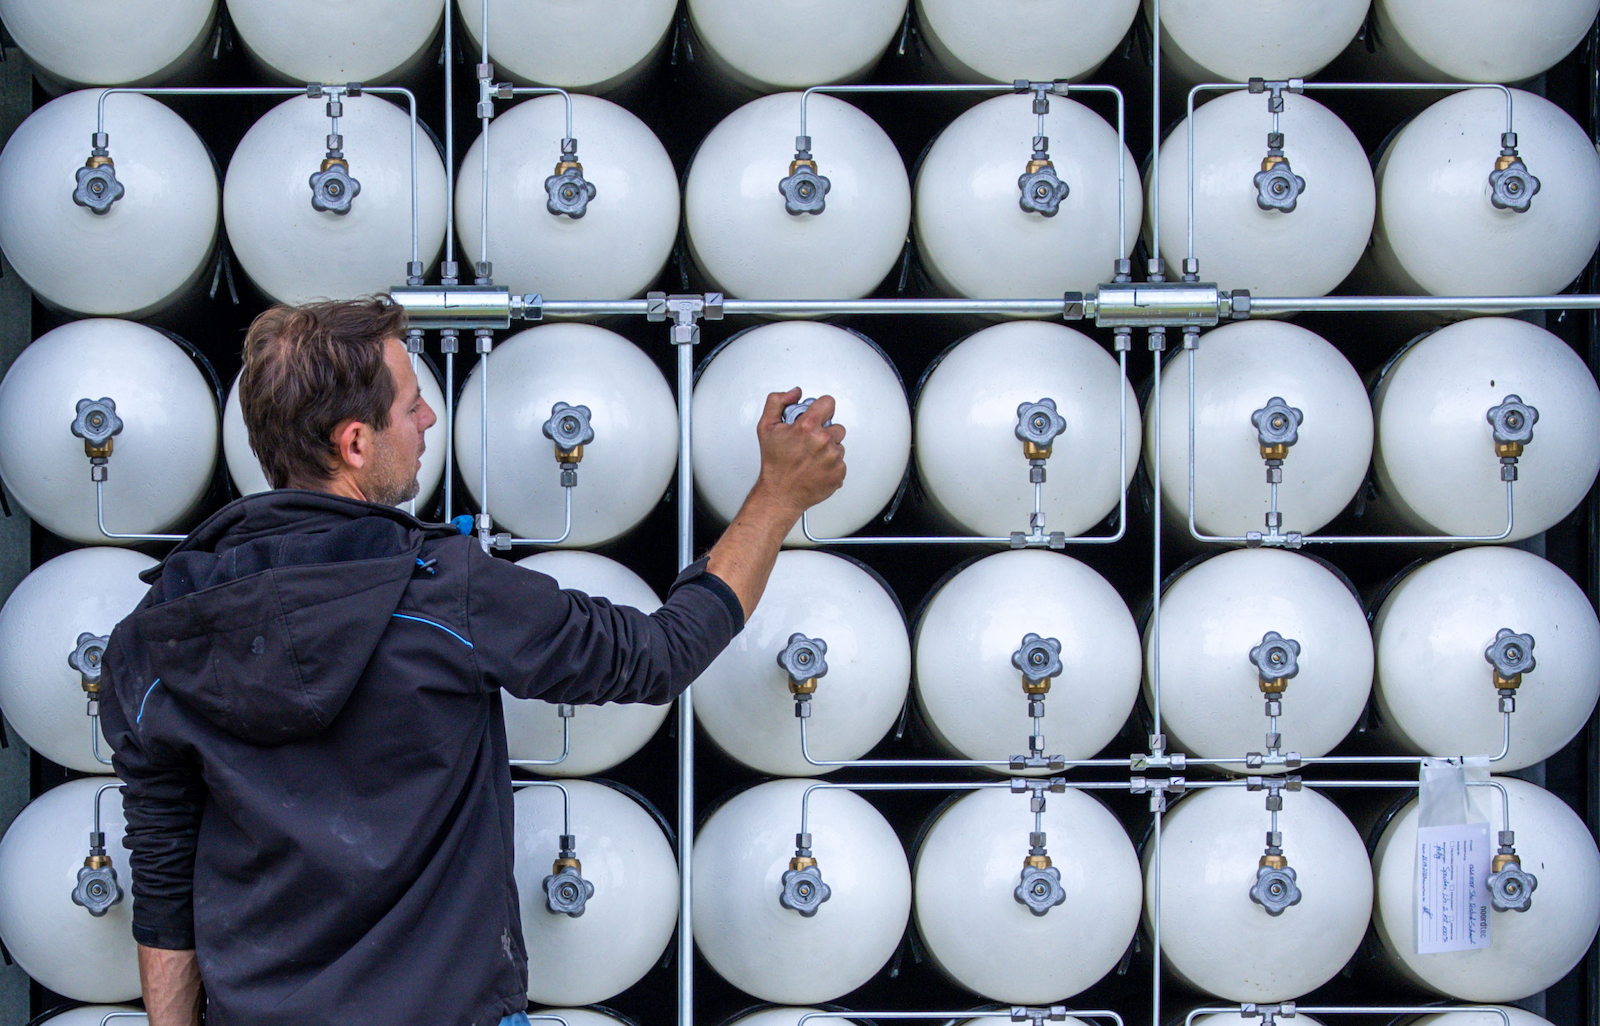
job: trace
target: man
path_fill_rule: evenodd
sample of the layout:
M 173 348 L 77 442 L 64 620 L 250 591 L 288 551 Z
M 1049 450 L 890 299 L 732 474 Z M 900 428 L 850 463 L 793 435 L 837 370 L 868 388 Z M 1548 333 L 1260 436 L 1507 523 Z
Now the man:
M 438 1026 L 492 1026 L 526 1008 L 526 961 L 512 871 L 512 798 L 499 691 L 557 702 L 670 702 L 741 629 L 759 599 L 783 539 L 805 509 L 835 492 L 844 478 L 842 427 L 824 426 L 835 404 L 823 396 L 791 426 L 781 416 L 800 391 L 769 395 L 758 430 L 761 474 L 740 512 L 706 558 L 683 571 L 662 608 L 650 615 L 558 587 L 551 578 L 490 557 L 448 525 L 425 525 L 391 506 L 415 494 L 425 431 L 435 422 L 401 343 L 403 312 L 383 299 L 267 310 L 247 332 L 239 391 L 251 444 L 276 489 L 220 509 L 151 571 L 151 593 L 113 633 L 107 655 L 103 724 L 122 780 L 140 967 L 150 1026 L 194 1026 L 203 1007 L 212 1026 L 313 1026 L 321 1023 Z

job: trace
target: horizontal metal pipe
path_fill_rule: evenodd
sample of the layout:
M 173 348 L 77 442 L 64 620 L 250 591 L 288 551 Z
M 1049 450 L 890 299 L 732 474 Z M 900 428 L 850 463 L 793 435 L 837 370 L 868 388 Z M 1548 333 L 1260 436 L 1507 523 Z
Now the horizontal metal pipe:
M 1251 314 L 1272 314 L 1304 312 L 1450 312 L 1459 311 L 1485 313 L 1565 309 L 1600 310 L 1600 295 L 1584 294 L 1528 296 L 1355 296 L 1289 297 L 1251 297 Z

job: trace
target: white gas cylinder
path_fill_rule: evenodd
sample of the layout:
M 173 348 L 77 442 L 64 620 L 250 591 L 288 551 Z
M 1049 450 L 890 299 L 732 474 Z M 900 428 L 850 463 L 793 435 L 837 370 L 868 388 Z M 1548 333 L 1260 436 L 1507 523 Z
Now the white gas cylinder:
M 1161 0 L 1163 72 L 1193 83 L 1205 81 L 1244 82 L 1253 77 L 1273 80 L 1310 77 L 1336 58 L 1361 28 L 1368 10 L 1368 0 L 1327 0 L 1311 5 L 1293 0 Z M 1146 18 L 1153 17 L 1153 4 L 1145 0 Z
M 1300 899 L 1274 915 L 1252 897 L 1252 889 L 1267 890 L 1271 880 L 1261 880 L 1259 863 L 1271 820 L 1263 794 L 1238 787 L 1215 787 L 1184 798 L 1165 818 L 1161 841 L 1160 902 L 1161 948 L 1165 965 L 1190 986 L 1230 1001 L 1268 1003 L 1301 996 L 1333 978 L 1357 950 L 1367 927 L 1373 896 L 1372 872 L 1362 838 L 1336 805 L 1310 788 L 1284 794 L 1278 829 Z M 1145 875 L 1144 921 L 1149 929 L 1156 901 L 1155 846 L 1147 841 L 1142 853 Z
M 1523 0 L 1510 9 L 1489 0 L 1377 0 L 1373 5 L 1379 58 L 1393 70 L 1422 81 L 1518 82 L 1533 78 L 1559 62 L 1583 40 L 1600 9 L 1600 0 Z M 1451 1022 L 1461 1022 L 1460 1017 L 1450 1015 Z
M 1271 507 L 1271 491 L 1261 450 L 1263 438 L 1277 438 L 1270 430 L 1265 436 L 1252 418 L 1260 411 L 1281 412 L 1274 399 L 1302 415 L 1294 442 L 1283 461 L 1277 504 L 1283 520 L 1282 530 L 1309 534 L 1324 526 L 1349 504 L 1366 477 L 1373 444 L 1373 416 L 1364 383 L 1345 357 L 1322 337 L 1297 325 L 1278 321 L 1248 321 L 1226 325 L 1203 335 L 1198 348 L 1172 357 L 1161 375 L 1161 490 L 1164 512 L 1179 535 L 1188 536 L 1190 430 L 1189 361 L 1195 377 L 1194 456 L 1195 524 L 1202 534 L 1236 537 L 1266 530 L 1265 518 Z M 1147 472 L 1153 473 L 1156 423 L 1146 410 L 1144 452 Z
M 1564 747 L 1587 721 L 1600 695 L 1600 623 L 1582 590 L 1556 566 L 1530 553 L 1508 547 L 1490 546 L 1455 551 L 1415 569 L 1388 594 L 1373 621 L 1377 659 L 1375 696 L 1382 726 L 1403 749 L 1419 755 L 1496 755 L 1504 745 L 1504 724 L 1494 683 L 1495 667 L 1487 658 L 1503 630 L 1532 636 L 1535 667 L 1524 672 L 1510 724 L 1510 749 L 1493 768 L 1504 773 L 1540 762 Z
M 589 0 L 577 5 L 568 0 L 490 0 L 489 9 L 490 59 L 500 74 L 519 84 L 550 85 L 600 94 L 636 81 L 646 70 L 669 33 L 676 8 L 675 0 Z M 474 55 L 482 54 L 482 0 L 455 0 Z
M 553 442 L 542 432 L 556 403 L 586 408 L 594 438 L 584 445 L 571 498 L 572 520 L 566 547 L 586 547 L 609 541 L 631 529 L 651 511 L 667 487 L 676 463 L 677 415 L 673 397 L 657 366 L 636 346 L 613 332 L 589 324 L 570 323 L 539 326 L 513 335 L 489 353 L 488 411 L 489 511 L 510 530 L 523 537 L 556 538 L 564 531 L 564 500 Z M 457 464 L 473 500 L 482 505 L 482 379 L 485 361 L 479 361 L 469 376 L 458 402 L 455 440 Z
M 798 1026 L 802 1017 L 809 1013 L 823 1011 L 818 1008 L 782 1006 L 765 1006 L 738 1016 L 726 1022 L 723 1026 Z M 807 1020 L 808 1026 L 845 1026 L 845 1024 L 858 1024 L 857 1020 L 836 1019 L 831 1018 Z M 1512 1026 L 1523 1026 L 1519 1023 Z
M 583 1005 L 605 1000 L 633 985 L 659 960 L 675 929 L 678 913 L 678 874 L 673 852 L 659 825 L 643 807 L 622 792 L 602 784 L 575 780 L 519 788 L 514 801 L 514 869 L 526 947 L 534 956 L 529 959 L 529 999 L 540 1004 Z M 566 832 L 575 837 L 580 876 L 578 904 L 564 903 L 560 897 L 568 876 L 554 877 L 566 867 L 554 864 L 561 855 L 560 836 Z M 563 788 L 570 811 L 568 820 L 563 817 Z
M 1357 264 L 1367 246 L 1374 219 L 1376 196 L 1370 163 L 1358 139 L 1337 115 L 1306 95 L 1285 94 L 1279 129 L 1284 137 L 1283 155 L 1304 193 L 1277 198 L 1262 166 L 1273 122 L 1265 96 L 1240 90 L 1214 98 L 1196 110 L 1194 118 L 1194 251 L 1204 280 L 1217 282 L 1225 289 L 1248 289 L 1257 295 L 1321 296 L 1338 286 Z M 1160 215 L 1161 251 L 1170 268 L 1180 268 L 1188 250 L 1189 123 L 1187 117 L 1165 138 L 1160 151 Z M 1146 183 L 1152 210 L 1146 220 L 1147 235 L 1154 216 L 1154 178 Z
M 539 96 L 503 111 L 490 125 L 488 240 L 495 281 L 518 293 L 535 293 L 558 300 L 609 299 L 634 296 L 646 290 L 658 277 L 676 242 L 679 203 L 678 180 L 665 149 L 647 126 L 623 107 L 599 98 L 575 95 L 572 125 L 583 180 L 595 189 L 581 210 L 556 214 L 550 189 L 566 187 L 554 175 L 568 127 L 561 96 Z M 456 219 L 464 251 L 476 259 L 483 242 L 482 137 L 475 141 L 460 166 L 456 189 Z
M 784 776 L 813 776 L 831 769 L 810 764 L 803 755 L 790 673 L 781 660 L 787 653 L 802 685 L 819 657 L 825 669 L 809 702 L 806 749 L 815 760 L 860 759 L 889 731 L 903 709 L 910 678 L 910 648 L 904 618 L 892 595 L 876 577 L 850 560 L 819 551 L 785 551 L 779 555 L 760 602 L 742 631 L 695 682 L 695 714 L 717 745 L 740 762 L 761 772 Z M 823 643 L 820 654 L 809 642 Z
M 405 281 L 412 250 L 412 127 L 407 113 L 378 95 L 345 98 L 339 125 L 349 174 L 360 186 L 352 190 L 343 211 L 315 208 L 316 191 L 309 182 L 322 169 L 329 126 L 324 100 L 295 97 L 272 109 L 249 129 L 233 154 L 224 183 L 223 206 L 229 240 L 243 270 L 270 298 L 293 305 L 320 298 L 344 299 L 383 292 Z M 419 259 L 430 266 L 439 256 L 445 233 L 445 172 L 441 159 L 424 129 L 419 126 L 415 143 Z
M 915 236 L 924 267 L 943 291 L 972 298 L 1035 298 L 1069 291 L 1092 291 L 1112 274 L 1114 260 L 1127 256 L 1137 240 L 1142 215 L 1138 165 L 1118 140 L 1115 128 L 1087 106 L 1060 96 L 1050 98 L 1044 125 L 1055 173 L 1067 192 L 1036 211 L 1023 208 L 1024 184 L 1039 124 L 1028 95 L 1005 95 L 988 100 L 963 113 L 941 133 L 923 159 L 916 183 Z M 1120 226 L 1118 214 L 1119 187 L 1124 203 Z
M 104 645 L 114 626 L 132 611 L 149 588 L 137 575 L 157 563 L 144 554 L 108 547 L 90 547 L 69 551 L 41 565 L 18 584 L 0 611 L 0 706 L 10 724 L 34 752 L 68 769 L 97 774 L 114 772 L 95 758 L 93 743 L 107 760 L 112 750 L 85 714 L 84 677 L 98 681 Z M 69 664 L 69 657 L 77 659 L 78 667 Z
M 1439 295 L 1534 295 L 1559 293 L 1586 267 L 1600 240 L 1600 156 L 1584 130 L 1558 106 L 1535 94 L 1513 89 L 1518 152 L 1527 172 L 1539 180 L 1537 192 L 1521 181 L 1517 199 L 1509 195 L 1515 176 L 1503 180 L 1500 200 L 1526 204 L 1526 209 L 1496 208 L 1490 178 L 1501 155 L 1501 136 L 1506 130 L 1506 98 L 1496 89 L 1468 89 L 1443 98 L 1415 117 L 1393 138 L 1377 163 L 1378 212 L 1372 234 L 1371 269 L 1381 284 L 1403 292 Z
M 845 101 L 814 93 L 807 103 L 806 131 L 811 137 L 816 174 L 828 181 L 819 212 L 792 212 L 779 183 L 792 181 L 796 137 L 800 130 L 800 93 L 785 93 L 756 99 L 731 113 L 700 143 L 685 184 L 685 219 L 689 249 L 699 269 L 728 295 L 751 299 L 844 299 L 864 297 L 880 283 L 900 259 L 910 221 L 911 193 L 905 167 L 891 139 L 871 118 Z M 769 5 L 745 6 L 750 11 Z
M 1068 556 L 1033 548 L 996 553 L 969 565 L 942 585 L 925 610 L 915 632 L 916 693 L 931 730 L 946 746 L 963 758 L 1004 761 L 1028 752 L 1033 723 L 1021 671 L 1015 662 L 1031 635 L 1059 642 L 1060 668 L 1046 702 L 1044 754 L 1076 759 L 1092 757 L 1113 739 L 1126 721 L 1137 697 L 1139 674 L 1138 633 L 1125 604 L 1112 586 L 1091 568 Z
M 1413 1021 L 1411 1026 L 1506 1026 L 1506 1021 L 1495 1011 L 1442 1012 L 1423 1016 Z M 1509 1019 L 1509 1026 L 1554 1026 L 1548 1020 L 1523 1009 L 1513 1006 L 1495 1006 L 1500 1012 L 1504 1012 Z
M 998 0 L 986 3 L 973 0 L 916 0 L 918 35 L 947 72 L 962 81 L 1010 83 L 1020 78 L 1037 81 L 1080 80 L 1092 73 L 1124 39 L 1138 9 L 1138 0 Z
M 975 791 L 946 808 L 923 839 L 915 865 L 915 914 L 919 932 L 935 962 L 957 983 L 990 999 L 1015 1004 L 1039 1005 L 1062 1001 L 1093 985 L 1117 966 L 1138 927 L 1142 895 L 1140 868 L 1133 847 L 1117 819 L 1098 801 L 1083 791 L 1049 794 L 1042 821 L 1056 879 L 1030 878 L 1042 895 L 1034 899 L 1042 914 L 1018 897 L 1035 822 L 1027 797 L 998 790 Z M 996 956 L 1019 949 L 1072 952 L 1072 958 L 1045 959 L 1043 963 Z
M 1452 324 L 1410 345 L 1385 368 L 1372 394 L 1376 433 L 1373 467 L 1382 509 L 1391 509 L 1415 529 L 1455 535 L 1495 536 L 1506 529 L 1506 489 L 1488 413 L 1514 395 L 1539 412 L 1532 436 L 1520 458 L 1514 490 L 1514 524 L 1509 540 L 1516 541 L 1544 531 L 1566 517 L 1586 495 L 1600 468 L 1600 449 L 1592 443 L 1600 429 L 1600 388 L 1582 359 L 1562 339 L 1534 325 L 1508 318 L 1476 318 Z
M 223 449 L 231 479 L 240 495 L 252 495 L 272 488 L 250 444 L 238 392 L 237 375 L 226 397 L 222 420 Z M 419 359 L 415 363 L 421 396 L 439 418 L 424 434 L 425 448 L 418 473 L 419 487 L 415 508 L 421 509 L 426 506 L 442 480 L 445 447 L 448 441 L 444 399 L 438 380 L 425 361 Z
M 697 489 L 717 517 L 726 522 L 734 516 L 758 476 L 760 457 L 755 429 L 768 394 L 801 387 L 804 400 L 830 394 L 838 403 L 832 420 L 847 429 L 849 473 L 843 486 L 831 497 L 810 509 L 807 522 L 815 538 L 846 536 L 862 527 L 893 498 L 903 478 L 909 456 L 911 423 L 903 385 L 888 358 L 863 336 L 829 325 L 811 322 L 785 322 L 766 325 L 736 336 L 714 352 L 703 367 L 693 393 L 694 421 L 692 457 Z M 791 545 L 806 543 L 800 524 L 785 539 Z
M 907 0 L 769 0 L 755 5 L 739 0 L 688 0 L 688 14 L 703 55 L 719 76 L 760 93 L 856 80 L 869 74 L 902 25 Z
M 43 1020 L 37 1026 L 42 1026 L 46 1023 L 56 1026 L 100 1026 L 108 1014 L 119 1012 L 131 1013 L 142 1019 L 145 1013 L 131 1005 L 84 1005 L 67 1010 Z M 133 1020 L 131 1016 L 110 1020 L 117 1026 L 131 1026 Z M 1513 1026 L 1523 1026 L 1520 1022 Z
M 542 775 L 565 777 L 587 776 L 606 771 L 632 756 L 653 737 L 669 713 L 670 705 L 610 704 L 578 706 L 570 722 L 570 751 L 563 763 L 535 768 Z M 564 550 L 539 553 L 518 561 L 518 565 L 552 576 L 563 589 L 574 589 L 652 614 L 662 602 L 639 576 L 620 563 L 594 553 Z M 510 755 L 513 760 L 554 759 L 562 750 L 562 721 L 555 704 L 536 699 L 517 699 L 503 692 L 501 696 Z
M 762 1000 L 794 1005 L 828 1001 L 865 984 L 888 960 L 900 942 L 911 906 L 911 878 L 903 849 L 892 827 L 865 799 L 847 790 L 822 789 L 810 795 L 807 829 L 821 884 L 790 876 L 791 893 L 809 883 L 812 896 L 791 909 L 780 904 L 800 822 L 803 794 L 816 783 L 782 778 L 747 789 L 719 808 L 701 829 L 695 841 L 693 867 L 694 939 L 713 968 L 729 983 Z
M 1270 668 L 1295 663 L 1297 673 L 1288 677 L 1276 729 L 1282 736 L 1282 750 L 1308 756 L 1323 756 L 1347 735 L 1359 718 L 1370 693 L 1374 662 L 1372 638 L 1360 603 L 1344 581 L 1313 559 L 1278 548 L 1230 550 L 1193 566 L 1167 585 L 1162 598 L 1160 624 L 1160 673 L 1163 726 L 1174 748 L 1202 758 L 1243 758 L 1247 752 L 1263 752 L 1269 727 L 1261 681 Z M 1146 696 L 1149 701 L 1156 654 L 1154 620 L 1145 628 Z M 1287 663 L 1274 663 L 1272 632 L 1289 642 Z M 1223 768 L 1244 772 L 1243 763 Z
M 84 439 L 72 434 L 80 400 L 112 399 L 123 428 L 113 438 L 104 490 L 104 525 L 113 533 L 160 533 L 182 522 L 206 494 L 218 453 L 218 418 L 214 392 L 187 353 L 157 330 L 125 320 L 94 319 L 71 322 L 42 335 L 20 354 L 0 383 L 0 477 L 30 517 L 51 532 L 87 544 L 116 544 L 98 530 L 95 489 Z M 81 411 L 87 422 L 98 415 L 93 405 Z
M 1039 321 L 1015 321 L 983 329 L 946 352 L 921 386 L 916 409 L 916 456 L 920 480 L 937 507 L 966 531 L 987 537 L 1029 531 L 1035 499 L 1030 462 L 1017 435 L 1020 417 L 1042 413 L 1034 408 L 1048 399 L 1065 425 L 1053 441 L 1042 492 L 1045 531 L 1078 536 L 1113 514 L 1137 464 L 1141 434 L 1136 396 L 1113 358 L 1093 339 L 1066 326 Z M 1126 460 L 1119 469 L 1121 415 L 1126 410 Z
M 1413 800 L 1388 823 L 1372 854 L 1377 897 L 1371 920 L 1388 960 L 1410 981 L 1442 995 L 1470 1002 L 1514 1001 L 1546 989 L 1566 975 L 1586 954 L 1600 924 L 1600 854 L 1585 823 L 1559 798 L 1537 786 L 1513 777 L 1494 777 L 1506 789 L 1515 844 L 1522 870 L 1538 879 L 1527 911 L 1489 911 L 1489 948 L 1417 955 L 1415 898 L 1417 805 Z M 1491 851 L 1504 824 L 1501 794 L 1492 786 L 1467 787 L 1469 819 L 1488 823 Z
M 78 314 L 142 316 L 157 312 L 185 295 L 210 268 L 218 221 L 217 173 L 205 145 L 183 119 L 152 97 L 125 93 L 106 96 L 104 122 L 116 182 L 104 181 L 86 169 L 101 90 L 84 90 L 56 98 L 35 111 L 13 132 L 0 155 L 0 248 L 11 265 L 44 303 Z M 74 196 L 99 206 L 114 196 L 103 214 L 77 202 Z
M 190 68 L 211 36 L 218 0 L 128 0 L 110 5 L 94 0 L 0 0 L 0 22 L 42 75 L 55 84 L 114 86 L 156 84 Z
M 0 937 L 14 962 L 34 981 L 63 996 L 86 1002 L 117 1002 L 137 999 L 141 993 L 136 946 L 131 931 L 133 901 L 127 852 L 123 845 L 124 823 L 118 782 L 91 776 L 63 783 L 33 800 L 17 816 L 0 841 Z M 123 897 L 98 917 L 72 899 L 89 850 L 97 789 L 109 787 L 99 804 L 106 847 Z
M 297 84 L 311 82 L 380 84 L 408 74 L 437 52 L 432 42 L 442 22 L 446 0 L 342 0 L 336 4 L 323 0 L 228 0 L 228 12 L 246 50 L 276 76 Z

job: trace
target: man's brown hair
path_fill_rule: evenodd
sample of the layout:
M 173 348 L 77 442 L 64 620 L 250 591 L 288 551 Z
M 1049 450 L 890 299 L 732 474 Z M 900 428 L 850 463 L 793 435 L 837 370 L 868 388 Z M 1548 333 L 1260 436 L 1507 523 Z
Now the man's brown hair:
M 249 442 L 273 488 L 330 479 L 338 465 L 338 451 L 332 436 L 336 426 L 352 419 L 381 431 L 388 426 L 390 409 L 396 395 L 396 384 L 384 361 L 385 340 L 405 335 L 405 311 L 384 295 L 349 301 L 321 302 L 298 306 L 276 305 L 257 316 L 246 334 L 238 391 Z

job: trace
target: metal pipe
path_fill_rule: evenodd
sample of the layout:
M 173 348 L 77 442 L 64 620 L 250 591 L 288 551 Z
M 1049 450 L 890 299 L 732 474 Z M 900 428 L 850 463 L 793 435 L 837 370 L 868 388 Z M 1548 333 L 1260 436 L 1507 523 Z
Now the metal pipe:
M 1493 535 L 1372 535 L 1368 536 L 1308 535 L 1281 534 L 1275 526 L 1261 537 L 1208 535 L 1200 531 L 1196 518 L 1196 467 L 1197 453 L 1195 349 L 1187 349 L 1188 421 L 1188 467 L 1187 524 L 1190 537 L 1202 542 L 1224 544 L 1257 544 L 1269 547 L 1297 547 L 1310 544 L 1440 544 L 1504 541 L 1514 531 L 1514 481 L 1506 481 L 1506 525 L 1500 533 Z M 1273 484 L 1272 507 L 1276 511 L 1277 486 Z
M 809 765 L 822 767 L 839 768 L 843 767 L 862 768 L 1010 768 L 1010 760 L 918 759 L 854 760 L 827 760 L 815 758 L 809 751 L 807 726 L 810 718 L 799 717 L 801 753 Z M 1061 765 L 1065 767 L 1101 766 L 1126 768 L 1129 764 L 1129 759 L 1088 759 L 1084 760 L 1064 760 Z
M 1013 1020 L 1012 1009 L 1010 1006 L 1001 1009 L 989 1010 L 930 1011 L 814 1011 L 803 1014 L 797 1021 L 796 1026 L 805 1026 L 810 1021 L 816 1019 L 845 1019 L 866 1021 L 881 1020 L 960 1020 L 984 1018 L 1000 1018 Z M 1085 1011 L 1066 1009 L 1064 1015 L 1081 1019 L 1103 1018 L 1111 1020 L 1118 1026 L 1124 1026 L 1124 1020 L 1118 1013 L 1108 1010 L 1093 1010 Z
M 453 21 L 455 12 L 447 7 L 444 17 L 443 53 L 444 73 L 443 81 L 445 170 L 446 182 L 446 239 L 443 259 L 447 262 L 455 261 L 455 230 L 454 197 L 455 191 L 453 81 L 454 48 L 453 41 Z M 449 520 L 449 466 L 447 453 L 446 478 L 446 497 L 445 520 Z M 453 429 L 453 420 L 449 423 Z
M 553 787 L 559 790 L 562 796 L 563 834 L 572 835 L 570 824 L 570 794 L 564 782 L 551 780 L 512 780 L 512 788 L 537 787 Z M 514 761 L 511 765 L 518 765 Z
M 1252 297 L 1250 304 L 1252 314 L 1281 314 L 1305 312 L 1448 312 L 1507 313 L 1531 310 L 1600 310 L 1600 294 L 1561 294 L 1525 296 L 1335 296 L 1309 297 Z
M 95 481 L 97 525 L 102 535 L 108 538 L 120 540 L 174 542 L 183 541 L 188 536 L 181 534 L 162 534 L 116 533 L 109 531 L 104 522 L 103 488 L 105 481 Z
M 513 767 L 534 767 L 558 765 L 566 761 L 570 754 L 571 746 L 570 730 L 571 716 L 561 716 L 562 732 L 562 747 L 560 755 L 556 758 L 547 760 L 529 759 L 522 760 L 514 759 L 509 760 L 509 764 Z
M 1152 478 L 1156 507 L 1152 520 L 1152 608 L 1149 622 L 1151 631 L 1150 664 L 1152 718 L 1152 738 L 1162 735 L 1161 718 L 1161 658 L 1160 643 L 1162 583 L 1161 546 L 1162 535 L 1160 438 L 1162 351 L 1151 346 L 1154 365 L 1151 396 L 1149 408 L 1153 422 L 1153 436 L 1158 441 L 1150 450 Z
M 1421 83 L 1399 82 L 1302 82 L 1296 87 L 1301 91 L 1321 90 L 1392 91 L 1499 89 L 1505 94 L 1508 133 L 1514 131 L 1513 94 L 1507 86 L 1496 83 Z M 1195 257 L 1195 178 L 1194 125 L 1195 101 L 1198 94 L 1207 91 L 1234 91 L 1251 88 L 1248 83 L 1200 83 L 1189 90 L 1187 97 L 1187 257 L 1192 261 Z M 1274 133 L 1278 126 L 1278 115 L 1274 113 Z M 1159 162 L 1159 156 L 1152 166 Z
M 1161 0 L 1152 0 L 1152 93 L 1151 106 L 1152 158 L 1150 166 L 1152 215 L 1151 220 L 1152 236 L 1149 256 L 1153 260 L 1159 260 L 1161 252 L 1160 241 L 1161 202 L 1159 146 L 1162 122 L 1161 115 L 1161 45 L 1162 34 L 1161 13 Z M 1160 1022 L 1159 1010 L 1157 1006 L 1153 1022 Z
M 1010 790 L 1014 782 L 1011 778 L 996 781 L 872 783 L 817 782 L 808 785 L 802 796 L 801 809 L 800 833 L 809 833 L 809 799 L 814 791 L 832 789 L 862 791 L 935 791 L 998 789 Z M 1085 781 L 1067 784 L 1073 790 L 1128 790 L 1131 784 L 1126 781 Z M 1030 778 L 1016 778 L 1018 782 Z
M 215 87 L 115 87 L 102 89 L 97 101 L 97 134 L 104 134 L 105 100 L 111 94 L 130 93 L 151 96 L 160 95 L 191 96 L 262 95 L 304 96 L 311 98 L 307 87 L 221 86 Z M 413 263 L 420 261 L 420 247 L 418 202 L 417 155 L 418 116 L 415 95 L 408 88 L 391 86 L 363 87 L 362 91 L 383 95 L 400 95 L 407 98 L 411 128 L 410 144 L 411 158 L 411 258 Z M 347 89 L 345 85 L 319 85 L 325 94 L 341 96 L 346 95 Z
M 1410 1015 L 1415 1014 L 1488 1013 L 1498 1014 L 1504 1026 L 1511 1026 L 1509 1015 L 1501 1007 L 1482 1005 L 1458 1006 L 1423 1005 L 1405 1006 L 1311 1006 L 1295 1005 L 1294 1014 L 1316 1015 L 1345 1014 L 1376 1016 Z M 1185 1026 L 1193 1026 L 1197 1016 L 1212 1014 L 1242 1014 L 1242 1006 L 1202 1007 L 1190 1011 L 1185 1018 Z
M 522 95 L 551 95 L 558 94 L 562 96 L 565 102 L 565 119 L 566 133 L 565 137 L 569 139 L 573 137 L 573 101 L 569 92 L 565 89 L 554 87 L 541 86 L 537 87 L 514 87 L 511 91 L 513 96 Z
M 93 805 L 93 833 L 98 834 L 102 833 L 101 797 L 107 790 L 120 789 L 123 785 L 119 779 L 113 782 L 101 785 L 96 789 Z
M 445 409 L 444 470 L 444 503 L 442 520 L 447 523 L 452 520 L 453 498 L 453 481 L 454 463 L 453 459 L 455 419 L 454 374 L 455 352 L 448 352 L 444 354 L 445 368 Z
M 103 757 L 100 753 L 99 743 L 101 731 L 99 718 L 98 714 L 89 715 L 91 748 L 93 756 L 98 763 L 108 766 L 114 765 L 111 758 Z
M 572 520 L 572 487 L 563 487 L 565 514 L 565 525 L 561 534 L 554 538 L 539 539 L 535 538 L 509 538 L 509 545 L 556 545 L 566 541 L 571 534 Z
M 1055 539 L 1041 531 L 1033 531 L 1026 535 L 1019 532 L 1006 536 L 866 536 L 820 537 L 813 535 L 809 526 L 809 510 L 802 512 L 801 525 L 803 536 L 813 544 L 842 545 L 994 544 L 1028 548 L 1057 548 L 1069 545 L 1108 545 L 1117 543 L 1125 537 L 1127 526 L 1127 486 L 1119 487 L 1116 530 L 1111 535 L 1081 536 Z M 1127 351 L 1120 351 L 1118 357 L 1121 374 L 1119 380 L 1119 475 L 1126 475 L 1128 464 L 1127 429 Z M 1035 524 L 1041 512 L 1042 484 L 1034 484 Z
M 694 950 L 691 882 L 695 819 L 694 772 L 695 728 L 692 687 L 679 694 L 677 715 L 678 747 L 678 793 L 677 820 L 680 916 L 677 937 L 678 995 L 677 1026 L 694 1026 Z M 676 345 L 677 392 L 679 423 L 677 494 L 678 565 L 681 570 L 693 562 L 694 542 L 694 505 L 692 453 L 692 399 L 694 379 L 694 347 L 689 344 Z
M 1067 303 L 1061 298 L 1045 299 L 998 299 L 982 300 L 960 299 L 909 299 L 875 298 L 851 300 L 752 300 L 726 299 L 722 306 L 726 315 L 784 316 L 789 315 L 839 315 L 924 313 L 929 314 L 997 314 L 1030 317 L 1064 317 Z

